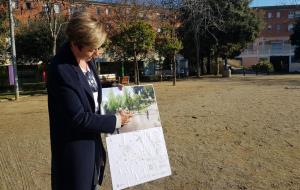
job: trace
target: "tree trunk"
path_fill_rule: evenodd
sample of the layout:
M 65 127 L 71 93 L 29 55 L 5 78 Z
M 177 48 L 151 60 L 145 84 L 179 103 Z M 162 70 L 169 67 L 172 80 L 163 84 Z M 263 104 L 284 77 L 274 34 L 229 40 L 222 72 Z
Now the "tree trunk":
M 197 77 L 200 77 L 201 75 L 200 59 L 200 51 L 199 53 L 200 49 L 199 51 L 200 48 L 198 47 L 196 48 L 196 52 L 197 56 L 196 54 L 197 69 Z
M 137 75 L 138 69 L 137 70 L 138 66 L 137 64 L 138 64 L 136 59 L 136 55 L 134 51 L 134 70 L 135 80 L 135 84 L 138 84 L 138 77 Z
M 200 57 L 200 63 L 201 71 L 201 75 L 205 74 L 204 73 L 204 58 L 202 54 Z
M 134 68 L 135 74 L 135 84 L 138 85 L 139 85 L 140 81 L 139 83 L 139 66 L 138 65 L 136 52 L 134 49 L 134 63 L 135 65 L 134 66 L 135 70 Z
M 215 56 L 215 62 L 216 68 L 215 75 L 219 75 L 220 70 L 219 69 L 219 65 L 218 58 L 219 57 Z
M 176 68 L 177 70 L 176 65 L 176 61 L 175 52 L 174 50 L 173 61 L 173 86 L 176 86 Z
M 201 75 L 200 59 L 200 47 L 199 38 L 196 32 L 194 30 L 194 36 L 196 51 L 196 57 L 197 73 L 197 77 L 200 77 Z
M 207 63 L 207 74 L 211 74 L 211 53 L 208 54 Z
M 57 37 L 55 34 L 53 37 L 53 42 L 52 55 L 55 56 L 56 54 L 56 49 L 57 43 L 56 45 L 57 41 Z
M 224 70 L 226 70 L 227 72 L 228 68 L 228 60 L 226 56 L 224 59 Z
M 139 63 L 137 61 L 137 85 L 141 84 L 140 83 L 140 76 L 139 73 L 140 75 L 139 70 Z

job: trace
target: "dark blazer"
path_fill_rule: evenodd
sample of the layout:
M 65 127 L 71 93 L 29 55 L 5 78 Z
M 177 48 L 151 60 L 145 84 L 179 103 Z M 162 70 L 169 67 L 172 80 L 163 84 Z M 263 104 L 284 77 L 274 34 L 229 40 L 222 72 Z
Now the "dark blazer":
M 76 60 L 70 48 L 69 42 L 63 46 L 61 50 L 54 58 L 49 66 L 47 87 L 48 91 L 48 105 L 50 125 L 51 152 L 52 158 L 51 177 L 52 189 L 59 190 L 89 190 L 98 183 L 101 184 L 102 181 L 106 154 L 101 139 L 100 133 L 114 133 L 116 122 L 116 117 L 113 115 L 102 115 L 99 113 L 95 113 L 95 105 L 92 92 L 87 81 Z M 101 85 L 98 77 L 97 77 L 93 63 L 89 63 L 89 67 L 93 72 L 98 85 L 98 101 L 101 105 Z

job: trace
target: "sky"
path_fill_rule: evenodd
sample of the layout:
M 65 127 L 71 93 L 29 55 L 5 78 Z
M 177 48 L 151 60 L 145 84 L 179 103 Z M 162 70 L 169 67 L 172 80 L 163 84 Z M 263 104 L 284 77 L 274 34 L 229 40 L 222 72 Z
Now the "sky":
M 251 2 L 251 7 L 255 7 L 268 6 L 283 5 L 285 5 L 294 4 L 295 2 L 299 4 L 300 4 L 300 0 L 253 0 L 252 4 Z

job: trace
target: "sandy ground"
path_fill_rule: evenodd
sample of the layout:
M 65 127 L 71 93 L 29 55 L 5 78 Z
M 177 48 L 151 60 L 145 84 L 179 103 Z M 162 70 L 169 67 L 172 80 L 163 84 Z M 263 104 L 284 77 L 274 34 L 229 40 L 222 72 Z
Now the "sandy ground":
M 286 190 L 290 189 L 299 190 L 300 186 L 300 75 L 256 76 L 235 76 L 231 79 L 211 78 L 179 81 L 174 88 L 170 82 L 154 83 L 155 89 L 172 171 L 172 176 L 137 186 L 129 189 L 164 190 L 203 190 L 207 189 L 220 190 L 235 189 L 239 190 L 260 189 L 279 189 Z M 45 190 L 50 189 L 50 153 L 47 102 L 47 96 L 36 96 L 24 97 L 18 102 L 9 101 L 0 103 L 0 190 L 7 190 L 22 189 L 27 190 L 41 189 Z M 103 189 L 111 189 L 109 167 L 107 167 Z

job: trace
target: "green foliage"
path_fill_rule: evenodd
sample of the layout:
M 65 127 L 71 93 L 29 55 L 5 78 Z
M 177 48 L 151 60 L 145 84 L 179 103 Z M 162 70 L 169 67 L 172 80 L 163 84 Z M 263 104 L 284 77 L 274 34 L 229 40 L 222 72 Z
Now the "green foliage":
M 186 58 L 190 59 L 191 67 L 193 67 L 193 63 L 198 76 L 205 71 L 204 67 L 206 66 L 207 72 L 210 72 L 210 61 L 208 64 L 204 64 L 205 57 L 222 57 L 223 59 L 230 58 L 237 56 L 240 52 L 244 48 L 257 37 L 261 28 L 261 20 L 249 6 L 250 0 L 228 0 L 224 1 L 210 0 L 203 1 L 191 0 L 186 1 L 183 1 L 186 6 L 182 8 L 182 18 L 183 22 L 180 34 L 181 33 L 183 37 L 184 48 L 182 52 Z
M 298 60 L 300 59 L 300 19 L 298 19 L 293 29 L 293 34 L 290 36 L 291 44 L 296 46 L 295 51 L 295 59 Z
M 222 57 L 233 57 L 238 55 L 242 49 L 246 47 L 248 43 L 253 42 L 257 37 L 262 27 L 262 22 L 259 17 L 249 6 L 250 0 L 241 0 L 239 1 L 230 1 L 224 9 L 223 14 L 224 14 L 225 22 L 224 26 L 225 26 L 224 30 L 217 34 L 219 41 L 219 45 L 218 43 L 217 50 L 218 54 Z
M 53 39 L 51 36 L 50 30 L 47 24 L 42 20 L 41 20 L 39 21 L 32 22 L 30 26 L 21 26 L 20 32 L 16 34 L 16 50 L 18 58 L 23 60 L 22 61 L 34 60 L 38 60 L 37 61 L 41 60 L 46 63 L 49 61 L 52 55 Z M 58 41 L 59 41 L 60 45 L 64 40 L 64 37 L 61 35 Z
M 6 11 L 0 11 L 0 55 L 2 55 L 6 52 L 8 44 L 8 41 L 7 41 L 9 33 L 8 20 L 8 12 Z M 0 2 L 1 5 L 4 2 Z
M 251 66 L 253 67 L 251 68 L 257 72 L 263 72 L 267 73 L 274 72 L 274 68 L 272 64 L 268 59 L 264 58 L 265 59 L 260 59 L 259 63 L 255 65 Z
M 137 61 L 144 59 L 149 51 L 153 48 L 156 36 L 156 34 L 151 25 L 143 21 L 138 21 L 129 25 L 128 27 L 124 26 L 120 33 L 117 34 L 112 37 L 110 52 L 116 57 L 120 59 L 118 60 L 124 62 L 129 61 L 129 59 L 133 60 L 134 64 L 135 79 L 135 83 L 139 85 L 139 71 Z
M 109 94 L 109 98 L 107 103 L 104 107 L 107 113 L 116 113 L 117 109 L 122 108 L 124 104 L 124 101 L 121 96 L 115 96 L 115 95 L 112 90 L 111 92 L 110 90 Z
M 124 27 L 122 31 L 112 37 L 111 45 L 114 46 L 111 50 L 114 53 L 122 54 L 125 59 L 133 58 L 135 53 L 136 53 L 137 56 L 141 56 L 146 54 L 150 50 L 153 48 L 154 43 L 156 36 L 156 34 L 151 25 L 143 21 L 139 21 L 132 24 L 127 27 Z
M 163 57 L 171 57 L 178 53 L 183 47 L 182 42 L 176 37 L 172 37 L 170 29 L 162 29 L 162 31 L 156 39 L 155 44 L 155 48 L 159 55 Z
M 136 86 L 138 87 L 134 87 L 134 93 L 129 93 L 131 92 L 127 90 L 129 89 L 124 88 L 124 95 L 115 95 L 111 90 L 108 95 L 108 100 L 104 107 L 106 113 L 114 114 L 119 109 L 127 109 L 130 111 L 140 111 L 146 108 L 151 105 L 154 101 L 154 91 L 152 86 L 144 86 L 146 87 L 140 86 Z
M 144 86 L 144 98 L 151 98 L 152 100 L 153 102 L 155 98 L 154 90 L 152 86 Z

